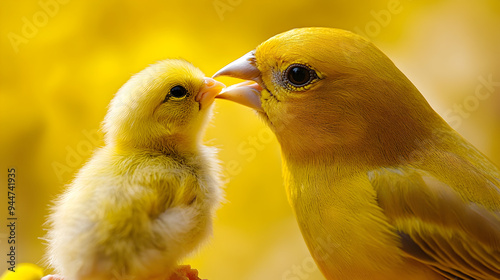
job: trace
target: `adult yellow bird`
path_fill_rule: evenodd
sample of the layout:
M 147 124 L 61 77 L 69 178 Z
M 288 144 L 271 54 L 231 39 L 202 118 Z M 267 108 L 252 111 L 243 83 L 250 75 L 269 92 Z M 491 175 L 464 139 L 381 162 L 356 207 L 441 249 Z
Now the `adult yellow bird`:
M 252 83 L 246 82 L 230 87 L 219 96 L 254 108 L 275 133 L 282 150 L 284 180 L 288 197 L 309 250 L 326 278 L 347 280 L 366 279 L 375 280 L 426 279 L 500 279 L 500 175 L 498 169 L 482 154 L 456 132 L 432 109 L 418 90 L 393 63 L 390 59 L 371 43 L 351 32 L 328 28 L 303 28 L 292 30 L 272 37 L 244 56 L 221 69 L 214 77 L 225 75 L 258 82 Z
M 165 279 L 175 271 L 178 262 L 195 249 L 210 235 L 213 215 L 220 202 L 222 194 L 218 163 L 215 158 L 215 150 L 202 144 L 204 129 L 210 117 L 213 100 L 225 85 L 205 76 L 198 68 L 183 60 L 171 59 L 154 64 L 132 77 L 118 92 L 112 101 L 104 121 L 105 146 L 97 150 L 90 160 L 78 173 L 63 195 L 57 200 L 50 218 L 50 229 L 48 235 L 49 248 L 48 252 L 49 262 L 61 276 L 48 276 L 43 279 L 82 280 Z M 191 279 L 199 279 L 186 266 L 178 268 L 178 272 Z

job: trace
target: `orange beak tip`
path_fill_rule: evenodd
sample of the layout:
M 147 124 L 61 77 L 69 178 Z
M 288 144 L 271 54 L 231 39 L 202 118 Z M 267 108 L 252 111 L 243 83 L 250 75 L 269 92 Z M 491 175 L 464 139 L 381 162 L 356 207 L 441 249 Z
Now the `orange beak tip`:
M 211 78 L 209 78 L 205 77 L 203 81 L 203 85 L 199 92 L 195 97 L 195 101 L 199 102 L 200 104 L 200 108 L 206 107 L 207 106 L 211 104 L 215 98 L 226 86 L 222 83 Z

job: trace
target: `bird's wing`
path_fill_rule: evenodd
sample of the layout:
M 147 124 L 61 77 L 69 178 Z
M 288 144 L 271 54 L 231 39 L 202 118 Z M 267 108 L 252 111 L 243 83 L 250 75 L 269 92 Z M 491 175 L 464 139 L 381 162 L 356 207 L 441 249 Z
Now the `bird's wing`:
M 377 201 L 401 238 L 401 248 L 408 256 L 429 266 L 447 279 L 500 279 L 500 212 L 489 210 L 481 205 L 465 200 L 449 186 L 426 172 L 421 170 L 408 168 L 383 168 L 368 172 L 368 177 L 377 194 Z

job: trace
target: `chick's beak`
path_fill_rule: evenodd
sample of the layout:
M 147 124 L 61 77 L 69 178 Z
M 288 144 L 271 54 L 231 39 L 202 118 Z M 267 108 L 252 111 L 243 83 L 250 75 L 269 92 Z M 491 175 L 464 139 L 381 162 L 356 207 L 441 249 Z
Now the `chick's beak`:
M 223 90 L 216 98 L 226 99 L 254 109 L 258 111 L 263 111 L 261 104 L 260 95 L 262 88 L 259 84 L 261 81 L 261 73 L 255 64 L 255 59 L 254 51 L 251 51 L 240 58 L 232 62 L 218 71 L 213 75 L 213 79 L 220 76 L 228 76 L 242 79 L 249 80 L 238 84 L 233 85 Z
M 222 83 L 211 78 L 204 77 L 203 81 L 203 85 L 200 90 L 198 94 L 195 97 L 195 101 L 199 102 L 200 106 L 200 110 L 207 107 L 212 104 L 215 98 L 226 86 Z

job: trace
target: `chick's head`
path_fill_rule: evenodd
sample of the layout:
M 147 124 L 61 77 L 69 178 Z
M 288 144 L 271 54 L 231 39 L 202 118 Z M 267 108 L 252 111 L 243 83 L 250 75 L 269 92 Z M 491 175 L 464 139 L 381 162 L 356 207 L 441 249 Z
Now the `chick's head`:
M 202 72 L 187 61 L 175 59 L 161 61 L 152 65 L 135 75 L 120 88 L 110 105 L 103 125 L 106 136 L 106 143 L 129 147 L 159 149 L 190 149 L 199 143 L 205 126 L 210 118 L 212 104 L 215 97 L 225 85 L 210 78 L 206 78 Z
M 327 155 L 327 151 L 347 151 L 355 148 L 362 149 L 373 145 L 381 147 L 395 141 L 411 142 L 415 139 L 403 139 L 405 131 L 412 130 L 411 135 L 420 131 L 424 122 L 428 122 L 436 116 L 425 100 L 414 86 L 380 50 L 360 36 L 347 31 L 330 28 L 302 28 L 291 30 L 277 35 L 264 42 L 254 50 L 223 68 L 213 76 L 225 75 L 257 82 L 252 84 L 245 82 L 228 88 L 217 97 L 228 99 L 255 108 L 274 131 L 284 151 L 291 154 L 316 157 L 320 154 Z

